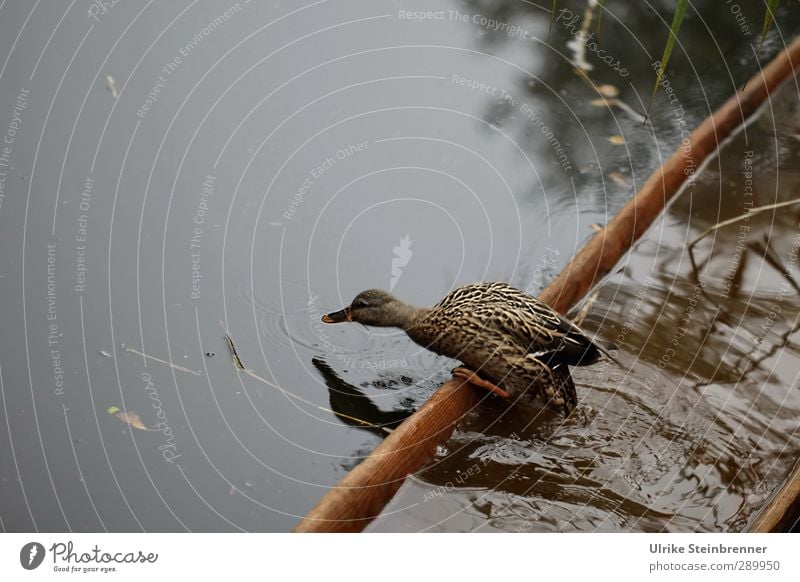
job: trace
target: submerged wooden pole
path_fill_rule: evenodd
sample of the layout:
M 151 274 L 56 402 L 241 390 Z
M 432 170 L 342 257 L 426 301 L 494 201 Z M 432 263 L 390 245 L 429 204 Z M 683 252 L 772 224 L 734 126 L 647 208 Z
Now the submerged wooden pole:
M 791 527 L 800 514 L 800 459 L 792 472 L 781 488 L 776 491 L 748 528 L 748 531 L 756 533 L 784 532 Z
M 645 183 L 610 222 L 587 243 L 539 297 L 562 314 L 579 300 L 599 279 L 608 274 L 659 214 L 687 179 L 720 144 L 767 100 L 771 92 L 800 66 L 800 36 L 748 82 L 745 88 L 732 97 L 692 132 L 689 138 Z M 359 532 L 378 515 L 408 475 L 416 470 L 430 458 L 436 446 L 448 438 L 457 421 L 479 401 L 478 389 L 460 380 L 449 380 L 416 412 L 401 425 L 365 460 L 334 486 L 296 526 L 296 532 Z M 795 483 L 800 485 L 800 475 L 795 475 Z M 789 494 L 796 500 L 800 491 Z
M 407 475 L 413 472 L 433 456 L 438 445 L 448 439 L 457 421 L 489 393 L 484 390 L 477 389 L 457 377 L 445 383 L 416 412 L 389 435 L 366 459 L 347 474 L 308 514 L 295 528 L 295 532 L 359 532 L 378 515 L 400 486 Z

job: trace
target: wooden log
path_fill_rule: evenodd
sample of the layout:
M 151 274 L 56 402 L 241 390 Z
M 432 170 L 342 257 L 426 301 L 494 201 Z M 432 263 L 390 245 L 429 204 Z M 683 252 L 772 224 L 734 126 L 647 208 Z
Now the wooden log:
M 800 516 L 800 462 L 799 460 L 793 471 L 787 480 L 777 490 L 748 527 L 748 531 L 756 533 L 781 532 L 787 531 Z
M 688 143 L 681 146 L 645 183 L 612 220 L 585 245 L 541 295 L 542 300 L 563 313 L 583 297 L 596 282 L 611 271 L 621 258 L 652 223 L 694 170 L 767 100 L 770 94 L 800 66 L 800 37 L 798 37 L 729 100 L 692 132 Z M 416 412 L 399 427 L 365 460 L 329 491 L 295 528 L 296 532 L 359 532 L 380 513 L 407 476 L 429 459 L 436 446 L 448 438 L 459 419 L 477 403 L 477 389 L 459 380 L 451 380 L 445 384 Z M 780 499 L 799 499 L 800 476 L 795 475 L 793 488 Z
M 306 516 L 295 528 L 295 532 L 359 532 L 380 513 L 407 476 L 432 457 L 438 445 L 448 439 L 457 420 L 478 404 L 480 398 L 488 394 L 456 377 L 444 384 L 414 413 L 412 422 L 405 421 L 386 438 L 367 458 L 348 473 Z

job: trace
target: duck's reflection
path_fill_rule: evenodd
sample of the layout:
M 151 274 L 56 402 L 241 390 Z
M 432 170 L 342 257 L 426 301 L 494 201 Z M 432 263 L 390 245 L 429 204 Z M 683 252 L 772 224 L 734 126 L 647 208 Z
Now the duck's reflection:
M 322 358 L 312 358 L 312 363 L 322 375 L 328 388 L 331 409 L 336 412 L 342 421 L 352 426 L 364 429 L 384 437 L 389 433 L 384 429 L 393 429 L 414 412 L 413 410 L 397 409 L 388 411 L 382 410 L 359 388 L 343 380 Z M 360 420 L 370 424 L 365 424 L 358 421 Z

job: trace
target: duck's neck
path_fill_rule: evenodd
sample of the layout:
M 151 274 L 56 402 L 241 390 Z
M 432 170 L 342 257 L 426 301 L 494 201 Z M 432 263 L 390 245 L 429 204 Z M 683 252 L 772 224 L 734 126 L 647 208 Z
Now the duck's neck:
M 401 301 L 397 301 L 394 311 L 395 326 L 400 328 L 408 332 L 415 328 L 430 313 L 431 309 L 424 307 L 418 307 L 405 303 Z

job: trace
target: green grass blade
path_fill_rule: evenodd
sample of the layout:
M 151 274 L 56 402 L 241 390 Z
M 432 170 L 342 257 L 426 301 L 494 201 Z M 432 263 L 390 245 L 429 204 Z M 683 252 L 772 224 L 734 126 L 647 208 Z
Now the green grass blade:
M 555 16 L 557 7 L 557 0 L 553 0 L 552 3 L 551 12 L 551 16 L 548 31 L 548 37 L 551 31 Z
M 602 17 L 605 9 L 606 0 L 598 0 L 597 7 L 596 35 L 599 37 Z
M 763 44 L 767 33 L 774 19 L 774 15 L 777 10 L 780 0 L 769 0 L 767 4 L 761 36 L 759 50 Z
M 670 33 L 662 55 L 659 68 L 653 90 L 653 97 L 656 93 L 659 85 L 663 77 L 675 43 L 680 28 L 688 6 L 688 0 L 678 0 L 672 23 L 670 29 Z

